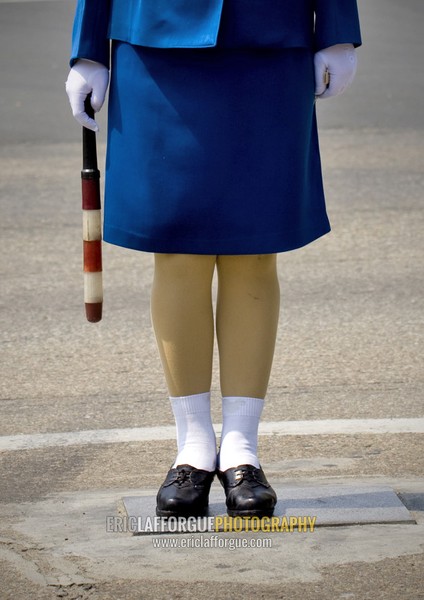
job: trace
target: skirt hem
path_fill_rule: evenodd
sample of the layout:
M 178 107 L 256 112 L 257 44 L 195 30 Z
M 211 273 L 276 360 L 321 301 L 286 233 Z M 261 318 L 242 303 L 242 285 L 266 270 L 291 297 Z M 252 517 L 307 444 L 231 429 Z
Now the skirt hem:
M 295 232 L 302 235 L 293 235 L 291 240 L 287 238 L 287 233 L 268 235 L 265 240 L 263 236 L 256 243 L 253 237 L 240 239 L 224 240 L 195 240 L 191 239 L 183 240 L 161 240 L 143 237 L 133 233 L 110 226 L 104 226 L 104 241 L 110 244 L 134 250 L 155 253 L 186 254 L 221 255 L 237 255 L 270 254 L 290 251 L 307 245 L 331 231 L 330 225 L 327 219 L 318 226 L 315 222 L 312 230 Z

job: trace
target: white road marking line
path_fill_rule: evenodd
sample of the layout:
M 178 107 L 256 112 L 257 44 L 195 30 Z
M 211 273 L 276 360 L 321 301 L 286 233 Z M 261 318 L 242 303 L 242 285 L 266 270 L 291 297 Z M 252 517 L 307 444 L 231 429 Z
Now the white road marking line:
M 9 451 L 80 445 L 154 441 L 175 439 L 175 426 L 160 426 L 156 427 L 92 430 L 57 433 L 26 434 L 0 437 L 0 451 Z M 259 435 L 268 435 L 284 436 L 297 435 L 301 436 L 345 434 L 345 435 L 362 434 L 424 433 L 424 418 L 399 418 L 395 419 L 341 419 L 306 421 L 292 421 L 264 422 L 260 424 Z M 222 425 L 214 425 L 216 432 L 220 434 Z

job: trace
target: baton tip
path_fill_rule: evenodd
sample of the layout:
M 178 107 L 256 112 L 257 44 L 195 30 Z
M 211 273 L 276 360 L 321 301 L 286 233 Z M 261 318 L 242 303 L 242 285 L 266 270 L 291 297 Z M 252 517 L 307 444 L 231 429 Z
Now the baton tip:
M 100 302 L 98 303 L 85 303 L 85 310 L 87 321 L 94 323 L 99 322 L 102 318 L 102 303 Z

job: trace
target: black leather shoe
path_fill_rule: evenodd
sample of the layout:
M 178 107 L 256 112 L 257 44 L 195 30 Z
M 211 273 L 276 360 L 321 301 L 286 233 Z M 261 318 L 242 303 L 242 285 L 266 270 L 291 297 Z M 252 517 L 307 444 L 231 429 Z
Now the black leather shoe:
M 245 464 L 222 472 L 218 470 L 217 475 L 225 491 L 226 499 L 227 511 L 230 516 L 240 516 L 244 517 L 253 516 L 257 516 L 261 518 L 265 516 L 272 516 L 277 501 L 277 497 L 275 492 L 268 482 L 261 468 L 257 468 L 252 465 Z
M 158 491 L 156 512 L 157 516 L 167 517 L 192 516 L 203 516 L 207 513 L 209 492 L 215 473 L 197 469 L 189 465 L 185 464 L 170 469 L 164 482 Z

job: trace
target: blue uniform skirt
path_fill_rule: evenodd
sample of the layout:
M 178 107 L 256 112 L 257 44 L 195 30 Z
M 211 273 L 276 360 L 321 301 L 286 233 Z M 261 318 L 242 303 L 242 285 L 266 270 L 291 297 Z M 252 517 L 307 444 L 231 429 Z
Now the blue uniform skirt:
M 263 254 L 287 251 L 307 244 L 331 230 L 325 208 L 314 102 L 313 52 L 306 49 L 233 48 L 219 46 L 201 49 L 162 49 L 134 46 L 115 40 L 112 45 L 112 70 L 110 87 L 104 218 L 104 240 L 113 244 L 143 251 L 163 253 L 224 254 Z

